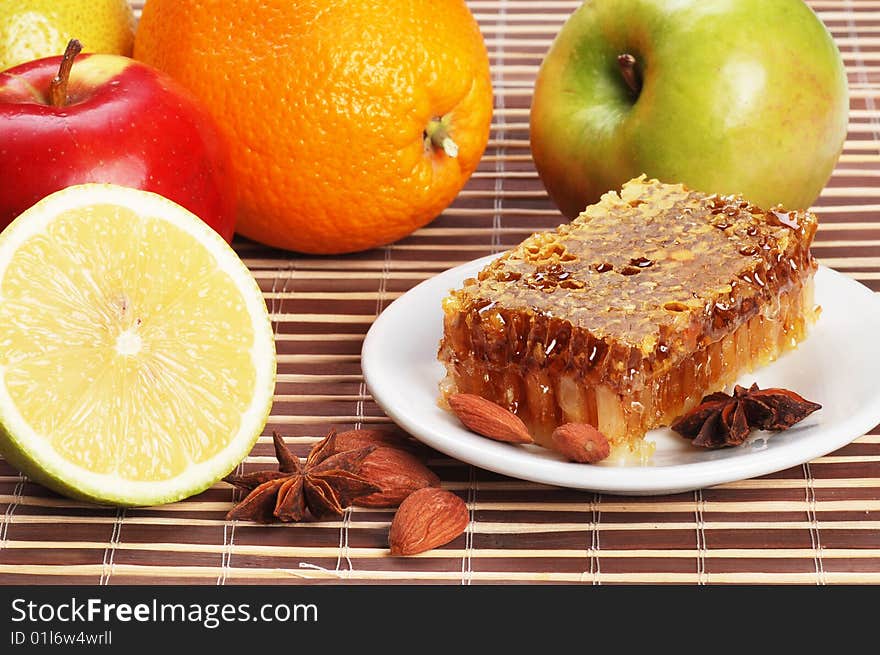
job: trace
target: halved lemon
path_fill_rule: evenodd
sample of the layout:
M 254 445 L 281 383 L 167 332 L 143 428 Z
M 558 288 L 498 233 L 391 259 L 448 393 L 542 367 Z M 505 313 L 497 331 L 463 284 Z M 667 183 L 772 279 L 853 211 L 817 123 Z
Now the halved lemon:
M 0 236 L 0 451 L 10 462 L 38 482 L 69 496 L 115 505 L 151 505 L 170 502 L 199 493 L 232 470 L 249 451 L 264 427 L 271 407 L 276 366 L 273 335 L 266 307 L 256 281 L 232 249 L 208 226 L 184 208 L 156 194 L 112 185 L 88 184 L 68 188 L 48 196 L 19 216 Z

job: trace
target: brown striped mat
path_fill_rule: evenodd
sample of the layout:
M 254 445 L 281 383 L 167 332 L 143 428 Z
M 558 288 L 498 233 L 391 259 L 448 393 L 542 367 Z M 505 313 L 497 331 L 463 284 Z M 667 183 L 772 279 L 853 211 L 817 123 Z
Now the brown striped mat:
M 170 506 L 121 510 L 101 508 L 61 498 L 32 483 L 0 460 L 0 583 L 134 583 L 594 583 L 880 583 L 880 430 L 876 429 L 839 451 L 776 474 L 675 496 L 628 498 L 553 488 L 501 477 L 437 454 L 429 462 L 449 487 L 466 500 L 473 518 L 468 532 L 447 546 L 414 558 L 389 558 L 386 543 L 391 511 L 352 509 L 337 521 L 263 526 L 223 520 L 234 498 L 231 488 L 222 483 L 196 497 Z M 543 55 L 565 18 L 580 4 L 576 1 L 474 0 L 469 3 L 482 28 L 492 58 L 496 104 L 490 145 L 476 174 L 454 204 L 434 222 L 403 241 L 381 249 L 345 257 L 301 257 L 279 253 L 239 239 L 235 246 L 261 285 L 276 326 L 279 364 L 276 401 L 265 435 L 276 429 L 288 435 L 300 454 L 331 427 L 390 426 L 365 389 L 359 362 L 362 337 L 382 308 L 417 283 L 450 266 L 505 249 L 534 231 L 560 222 L 533 169 L 529 151 L 528 114 L 533 78 Z M 833 179 L 817 204 L 822 220 L 814 251 L 822 261 L 880 292 L 880 50 L 880 0 L 816 0 L 811 4 L 835 35 L 848 67 L 852 101 L 850 134 Z M 246 462 L 273 461 L 270 438 L 264 435 Z

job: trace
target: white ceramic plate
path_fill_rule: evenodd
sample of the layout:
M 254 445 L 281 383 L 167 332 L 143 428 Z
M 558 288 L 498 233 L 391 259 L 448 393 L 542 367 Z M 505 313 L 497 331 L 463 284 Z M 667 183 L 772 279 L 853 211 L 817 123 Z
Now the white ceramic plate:
M 473 276 L 493 257 L 486 257 L 447 271 L 425 281 L 392 303 L 374 322 L 363 344 L 362 367 L 371 394 L 388 416 L 409 433 L 435 449 L 467 463 L 513 477 L 547 484 L 612 493 L 642 495 L 674 493 L 762 475 L 800 464 L 840 448 L 880 423 L 880 302 L 868 288 L 831 269 L 821 266 L 816 275 L 816 301 L 824 310 L 807 340 L 795 351 L 741 379 L 740 383 L 790 388 L 824 407 L 790 430 L 773 434 L 757 432 L 741 447 L 713 450 L 696 449 L 685 439 L 667 429 L 652 430 L 646 437 L 657 444 L 649 465 L 587 465 L 565 462 L 553 452 L 534 446 L 517 446 L 495 442 L 467 431 L 452 414 L 437 407 L 438 385 L 445 371 L 435 358 L 442 329 L 441 299 L 467 277 Z

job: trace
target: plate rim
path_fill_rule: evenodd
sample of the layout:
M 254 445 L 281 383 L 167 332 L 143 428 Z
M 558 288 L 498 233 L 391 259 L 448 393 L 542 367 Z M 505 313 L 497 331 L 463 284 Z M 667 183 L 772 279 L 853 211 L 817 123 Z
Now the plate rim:
M 381 375 L 381 363 L 373 356 L 379 349 L 376 345 L 388 324 L 394 321 L 402 308 L 425 292 L 425 288 L 435 286 L 447 279 L 456 278 L 449 288 L 457 286 L 463 278 L 472 275 L 488 262 L 498 257 L 500 253 L 478 258 L 445 270 L 419 283 L 388 305 L 372 324 L 365 337 L 361 351 L 361 364 L 365 383 L 377 405 L 398 425 L 418 440 L 442 453 L 468 464 L 513 478 L 554 486 L 613 494 L 652 495 L 678 493 L 760 476 L 804 463 L 842 447 L 872 429 L 880 418 L 880 391 L 872 404 L 868 402 L 833 429 L 834 438 L 819 440 L 794 449 L 796 456 L 792 456 L 791 447 L 749 452 L 737 457 L 655 466 L 592 466 L 537 456 L 520 447 L 488 440 L 453 424 L 449 426 L 464 436 L 458 439 L 417 421 L 413 412 L 404 411 L 387 399 L 393 397 L 393 390 L 386 388 L 386 376 Z M 820 265 L 816 275 L 830 276 L 838 284 L 851 285 L 871 301 L 867 306 L 879 308 L 874 292 L 859 282 L 827 266 Z M 535 458 L 535 472 L 528 467 L 529 458 Z M 679 476 L 685 480 L 684 484 L 674 483 Z

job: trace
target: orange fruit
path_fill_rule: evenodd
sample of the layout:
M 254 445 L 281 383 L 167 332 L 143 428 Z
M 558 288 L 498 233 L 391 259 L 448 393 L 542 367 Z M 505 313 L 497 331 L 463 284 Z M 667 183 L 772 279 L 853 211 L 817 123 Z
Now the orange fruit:
M 429 222 L 452 202 L 479 162 L 487 143 L 492 109 L 492 92 L 488 58 L 480 30 L 463 0 L 193 0 L 147 0 L 136 34 L 134 57 L 169 73 L 201 99 L 230 141 L 239 192 L 238 232 L 250 238 L 283 249 L 322 254 L 351 252 L 393 242 Z

